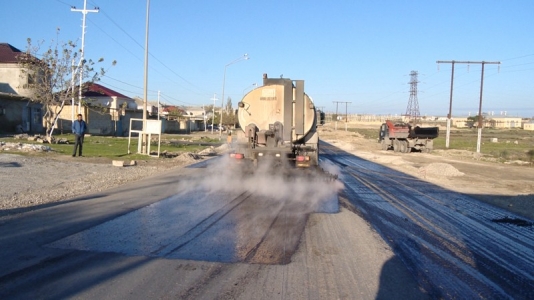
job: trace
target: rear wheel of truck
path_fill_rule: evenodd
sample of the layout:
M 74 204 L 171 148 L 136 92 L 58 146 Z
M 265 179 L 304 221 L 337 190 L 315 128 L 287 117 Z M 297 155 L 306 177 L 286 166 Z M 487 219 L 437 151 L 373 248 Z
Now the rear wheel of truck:
M 400 145 L 399 144 L 399 140 L 395 139 L 393 142 L 393 148 L 394 152 L 399 152 Z
M 404 141 L 405 149 L 404 153 L 409 153 L 411 152 L 411 148 L 409 143 L 408 141 Z
M 406 141 L 399 141 L 399 152 L 404 153 L 406 153 L 406 147 L 407 149 Z

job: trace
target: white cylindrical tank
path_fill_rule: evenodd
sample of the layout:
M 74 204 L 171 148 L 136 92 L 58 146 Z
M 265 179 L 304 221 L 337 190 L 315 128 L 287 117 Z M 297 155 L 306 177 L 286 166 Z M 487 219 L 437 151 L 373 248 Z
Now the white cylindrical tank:
M 308 134 L 316 125 L 316 115 L 313 102 L 309 96 L 304 93 L 304 111 L 299 113 L 304 115 L 296 117 L 296 112 L 295 105 L 290 106 L 291 110 L 287 112 L 285 110 L 287 109 L 284 86 L 283 84 L 271 84 L 256 88 L 245 95 L 240 104 L 238 110 L 238 121 L 241 129 L 253 123 L 260 131 L 265 130 L 269 130 L 269 125 L 278 122 L 285 126 L 293 127 L 296 119 L 303 118 L 304 129 L 304 133 L 297 136 L 293 130 L 291 142 L 296 142 Z M 293 124 L 284 124 L 286 113 L 292 114 Z M 293 88 L 292 97 L 289 101 L 295 100 L 295 88 Z

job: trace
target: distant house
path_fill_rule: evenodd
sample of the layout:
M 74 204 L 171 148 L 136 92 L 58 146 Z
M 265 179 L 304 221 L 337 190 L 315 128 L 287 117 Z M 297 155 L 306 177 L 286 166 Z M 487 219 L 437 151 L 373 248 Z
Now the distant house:
M 456 118 L 452 117 L 454 118 L 451 118 L 452 122 L 452 126 L 458 128 L 465 128 L 469 127 L 468 124 L 470 124 L 466 117 L 462 117 Z
M 484 128 L 506 129 L 521 128 L 522 126 L 522 117 L 511 117 L 501 116 L 497 117 L 491 116 L 484 116 L 483 123 Z M 453 118 L 453 125 L 458 128 L 465 128 L 473 126 L 476 127 L 478 126 L 478 122 L 466 119 L 468 117 L 460 118 Z
M 81 107 L 73 106 L 68 103 L 63 109 L 60 115 L 57 127 L 61 133 L 70 133 L 72 121 L 78 113 L 82 114 L 88 125 L 88 134 L 123 136 L 128 132 L 131 118 L 142 118 L 142 111 L 138 111 L 135 100 L 111 89 L 96 83 L 87 83 L 84 88 L 82 94 L 82 103 Z
M 185 110 L 186 124 L 185 124 L 187 129 L 188 127 L 190 131 L 194 131 L 205 130 L 206 128 L 206 122 L 207 116 L 205 111 L 203 107 L 186 107 Z
M 153 117 L 158 115 L 158 108 L 157 101 L 155 104 L 154 101 L 148 101 L 147 99 L 147 117 Z M 137 109 L 143 111 L 144 105 L 144 99 L 137 97 L 135 97 L 133 98 L 137 106 Z
M 32 92 L 28 87 L 28 82 L 36 79 L 26 75 L 19 65 L 17 57 L 23 52 L 7 43 L 0 43 L 0 132 L 15 132 L 19 131 L 37 133 L 43 132 L 42 119 L 43 116 L 41 104 L 32 102 Z
M 185 116 L 186 112 L 184 108 L 178 106 L 172 105 L 161 105 L 161 108 L 160 115 L 168 120 L 178 120 L 181 116 Z
M 486 123 L 489 123 L 490 127 L 500 129 L 506 129 L 521 128 L 522 124 L 522 118 L 520 117 L 516 117 L 498 116 L 500 117 L 488 116 L 487 119 Z
M 525 130 L 534 131 L 534 120 L 529 121 L 531 122 L 527 122 L 523 123 L 522 128 Z

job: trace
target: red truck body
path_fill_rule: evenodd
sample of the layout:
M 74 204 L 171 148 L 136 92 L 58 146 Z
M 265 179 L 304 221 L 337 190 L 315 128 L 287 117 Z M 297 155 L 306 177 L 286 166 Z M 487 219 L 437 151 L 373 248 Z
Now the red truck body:
M 439 127 L 418 127 L 412 128 L 410 124 L 402 122 L 395 122 L 388 120 L 380 126 L 379 141 L 382 146 L 382 150 L 387 150 L 391 149 L 397 152 L 401 152 L 405 153 L 412 152 L 412 150 L 429 153 L 433 148 L 433 139 L 439 136 Z

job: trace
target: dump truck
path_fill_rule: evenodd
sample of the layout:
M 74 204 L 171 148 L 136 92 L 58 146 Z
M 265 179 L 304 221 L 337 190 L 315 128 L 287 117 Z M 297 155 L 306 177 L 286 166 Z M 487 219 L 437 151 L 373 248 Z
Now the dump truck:
M 412 127 L 411 124 L 403 122 L 394 122 L 390 120 L 386 120 L 386 122 L 382 124 L 380 128 L 378 141 L 380 142 L 383 150 L 392 150 L 396 152 L 409 153 L 413 151 L 429 153 L 433 150 L 433 140 L 439 136 L 439 127 L 422 127 L 418 126 Z

